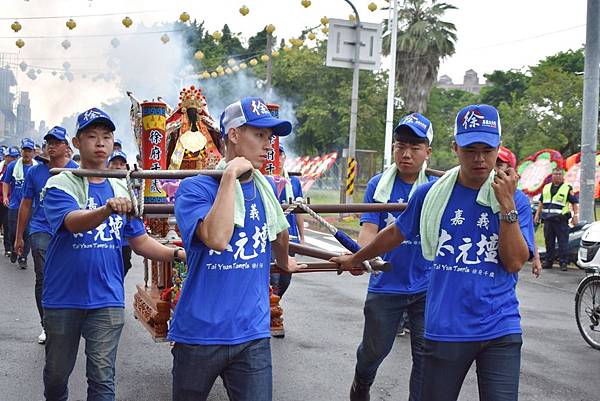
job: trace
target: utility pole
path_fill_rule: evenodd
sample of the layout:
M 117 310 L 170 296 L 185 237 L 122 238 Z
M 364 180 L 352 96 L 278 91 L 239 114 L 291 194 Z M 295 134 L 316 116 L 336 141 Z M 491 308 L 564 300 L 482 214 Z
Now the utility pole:
M 384 169 L 392 163 L 392 149 L 393 127 L 395 88 L 396 58 L 397 37 L 398 19 L 397 0 L 391 0 L 390 5 L 392 11 L 392 15 L 389 23 L 391 27 L 390 61 L 389 80 L 388 87 L 386 120 L 385 131 L 384 154 Z
M 600 69 L 600 0 L 587 0 L 587 18 L 585 54 L 583 101 L 581 147 L 580 201 L 580 221 L 594 222 L 594 201 L 596 157 L 598 130 L 598 116 Z
M 359 76 L 360 66 L 360 52 L 361 42 L 360 37 L 361 29 L 360 18 L 357 9 L 350 0 L 345 0 L 352 8 L 356 17 L 355 26 L 356 33 L 355 46 L 355 50 L 353 64 L 352 91 L 351 98 L 350 126 L 349 131 L 349 142 L 347 159 L 349 163 L 348 164 L 356 159 L 356 131 L 357 125 L 358 103 Z M 353 194 L 346 193 L 345 203 L 353 203 Z

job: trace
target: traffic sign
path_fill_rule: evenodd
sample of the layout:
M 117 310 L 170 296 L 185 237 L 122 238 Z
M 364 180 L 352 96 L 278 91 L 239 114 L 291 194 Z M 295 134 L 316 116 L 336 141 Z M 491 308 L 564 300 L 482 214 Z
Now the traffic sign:
M 356 38 L 355 21 L 336 19 L 329 19 L 329 29 L 326 65 L 332 67 L 353 68 L 354 60 Z M 371 70 L 376 70 L 380 68 L 381 56 L 382 24 L 366 23 L 360 22 L 360 42 L 361 42 L 359 62 L 360 69 Z

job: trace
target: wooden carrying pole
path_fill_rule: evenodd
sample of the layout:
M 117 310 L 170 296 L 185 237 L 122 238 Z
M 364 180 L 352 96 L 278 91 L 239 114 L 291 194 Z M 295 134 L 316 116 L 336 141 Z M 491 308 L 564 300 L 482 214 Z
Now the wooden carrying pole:
M 391 212 L 404 210 L 407 207 L 405 203 L 355 203 L 351 204 L 311 204 L 310 207 L 315 213 L 354 213 L 377 212 Z M 219 179 L 222 175 L 222 170 L 134 170 L 130 172 L 130 178 L 141 179 L 181 179 L 198 175 L 206 175 Z M 63 171 L 70 171 L 79 176 L 90 177 L 127 178 L 127 170 L 111 170 L 75 169 L 55 168 L 50 170 L 50 174 L 57 174 Z M 174 213 L 174 206 L 171 204 L 146 204 L 144 207 L 144 214 L 149 215 L 165 215 Z M 445 173 L 439 170 L 427 169 L 427 175 L 440 176 Z M 307 213 L 302 208 L 296 207 L 291 213 Z M 282 207 L 284 210 L 288 209 L 291 205 L 283 203 Z M 299 175 L 299 173 L 290 173 L 290 175 Z M 245 179 L 245 174 L 239 178 Z
M 340 256 L 340 253 L 336 252 L 329 251 L 305 245 L 289 242 L 289 251 L 298 254 L 324 260 L 328 260 L 333 257 Z M 376 271 L 389 271 L 392 267 L 390 263 L 382 260 L 373 259 L 368 262 L 371 268 Z
M 133 179 L 182 179 L 199 175 L 209 176 L 220 180 L 224 170 L 132 170 L 129 176 Z M 80 169 L 58 168 L 54 168 L 50 170 L 50 174 L 55 175 L 65 171 L 69 171 L 78 176 L 85 177 L 127 178 L 127 170 L 92 169 Z M 248 171 L 238 178 L 245 179 L 249 178 Z M 288 174 L 298 176 L 300 173 L 291 172 Z
M 130 178 L 139 179 L 182 179 L 199 175 L 205 175 L 220 179 L 223 172 L 222 170 L 138 170 L 134 169 L 129 174 Z M 83 177 L 127 178 L 127 170 L 91 169 L 50 168 L 50 174 L 55 175 L 65 171 L 69 171 L 78 176 Z M 445 173 L 439 170 L 427 169 L 426 174 L 433 176 L 441 176 Z M 289 176 L 301 176 L 300 172 L 289 172 Z M 245 179 L 244 174 L 238 178 Z
M 340 268 L 336 263 L 330 262 L 310 262 L 306 263 L 306 267 L 292 274 L 298 273 L 321 272 L 332 272 L 345 271 L 356 270 L 352 269 Z M 271 272 L 274 273 L 289 274 L 278 268 L 276 264 L 272 263 L 271 266 Z
M 375 203 L 356 203 L 354 204 L 310 204 L 310 209 L 317 213 L 355 213 L 378 212 L 386 212 L 401 211 L 406 208 L 406 203 L 389 203 L 385 204 Z M 146 204 L 144 207 L 144 214 L 153 215 L 159 215 L 174 214 L 174 204 Z M 297 207 L 290 213 L 306 213 L 303 209 Z M 283 211 L 284 210 L 293 205 L 287 204 L 282 204 Z

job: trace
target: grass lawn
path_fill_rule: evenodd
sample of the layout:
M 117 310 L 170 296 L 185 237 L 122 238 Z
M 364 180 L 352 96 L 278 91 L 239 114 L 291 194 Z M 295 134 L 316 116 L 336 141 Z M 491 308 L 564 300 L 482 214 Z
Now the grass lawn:
M 311 188 L 305 195 L 305 198 L 310 198 L 310 203 L 315 204 L 340 204 L 340 194 L 339 189 L 329 189 L 331 190 Z M 358 189 L 354 194 L 354 201 L 357 203 L 362 202 L 364 195 L 364 189 Z
M 339 190 L 310 189 L 305 195 L 306 198 L 310 198 L 310 204 L 339 204 Z M 348 216 L 341 220 L 339 218 L 339 214 L 328 214 L 324 217 L 336 227 L 342 230 L 346 230 L 355 236 L 360 228 L 359 219 L 359 214 L 355 214 Z M 362 202 L 364 195 L 364 189 L 358 189 L 354 194 L 354 201 L 357 203 Z

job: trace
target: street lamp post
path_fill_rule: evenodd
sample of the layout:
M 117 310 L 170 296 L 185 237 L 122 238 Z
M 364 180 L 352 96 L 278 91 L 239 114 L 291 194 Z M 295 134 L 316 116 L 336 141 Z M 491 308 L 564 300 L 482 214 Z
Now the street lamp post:
M 384 155 L 384 168 L 385 168 L 392 163 L 392 144 L 393 128 L 394 106 L 395 83 L 396 61 L 397 34 L 398 24 L 398 19 L 397 0 L 392 0 L 390 3 L 392 14 L 390 21 L 391 31 L 390 54 L 390 64 L 388 90 L 386 119 L 385 132 Z
M 356 156 L 356 135 L 358 106 L 358 98 L 360 62 L 360 48 L 361 44 L 360 37 L 361 27 L 359 14 L 353 3 L 349 0 L 345 0 L 352 8 L 356 17 L 356 21 L 355 28 L 356 32 L 355 47 L 355 53 L 353 63 L 353 72 L 352 85 L 351 104 L 349 138 L 347 161 L 355 160 Z M 345 203 L 353 203 L 353 194 L 349 194 L 346 191 Z
M 599 102 L 600 60 L 600 0 L 587 0 L 587 19 L 585 53 L 583 102 L 581 148 L 580 202 L 580 221 L 594 222 L 594 199 L 596 159 L 598 128 L 598 106 Z

